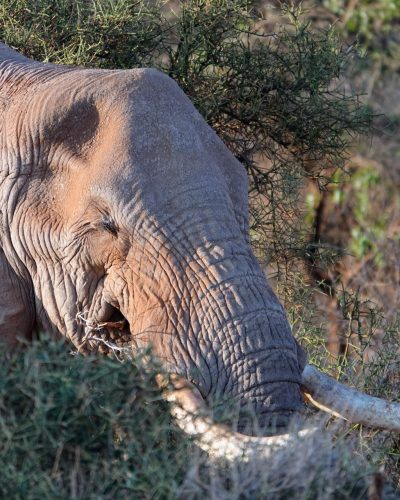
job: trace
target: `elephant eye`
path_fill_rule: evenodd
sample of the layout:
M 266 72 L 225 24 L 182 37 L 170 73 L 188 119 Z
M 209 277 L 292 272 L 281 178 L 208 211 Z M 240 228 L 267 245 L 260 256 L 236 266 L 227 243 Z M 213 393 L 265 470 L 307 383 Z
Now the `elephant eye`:
M 101 226 L 106 230 L 112 234 L 113 236 L 117 236 L 118 234 L 118 229 L 115 223 L 111 218 L 111 217 L 107 215 L 103 215 L 101 221 Z

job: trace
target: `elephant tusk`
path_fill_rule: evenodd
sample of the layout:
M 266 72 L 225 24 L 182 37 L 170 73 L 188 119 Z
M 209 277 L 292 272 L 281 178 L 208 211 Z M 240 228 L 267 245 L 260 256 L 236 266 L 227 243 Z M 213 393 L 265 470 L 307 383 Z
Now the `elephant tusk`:
M 207 407 L 198 389 L 182 377 L 172 375 L 170 379 L 174 389 L 166 388 L 165 379 L 159 375 L 158 380 L 159 385 L 164 388 L 163 397 L 172 404 L 171 412 L 177 424 L 186 434 L 194 437 L 196 444 L 212 458 L 233 461 L 237 460 L 248 461 L 254 456 L 265 459 L 271 456 L 277 449 L 285 447 L 297 439 L 307 436 L 318 430 L 314 428 L 302 430 L 296 433 L 264 437 L 249 436 L 232 431 L 225 425 L 214 423 L 207 413 Z
M 320 409 L 354 423 L 362 424 L 367 426 L 400 432 L 400 403 L 391 402 L 362 393 L 354 389 L 347 387 L 322 373 L 314 367 L 306 365 L 302 375 L 302 381 L 303 391 L 307 399 Z
M 295 441 L 315 433 L 316 428 L 304 429 L 296 433 L 264 437 L 249 436 L 232 431 L 225 425 L 215 423 L 208 414 L 207 407 L 197 388 L 182 377 L 171 375 L 168 384 L 163 376 L 158 375 L 157 380 L 163 391 L 164 398 L 171 403 L 171 412 L 178 426 L 187 434 L 195 438 L 195 443 L 213 459 L 250 461 L 253 456 L 263 459 L 271 457 L 278 449 L 286 447 Z M 400 404 L 367 395 L 346 386 L 321 373 L 314 367 L 307 365 L 303 371 L 302 380 L 303 391 L 307 399 L 318 408 L 335 416 L 357 423 L 372 427 L 380 428 L 400 432 Z

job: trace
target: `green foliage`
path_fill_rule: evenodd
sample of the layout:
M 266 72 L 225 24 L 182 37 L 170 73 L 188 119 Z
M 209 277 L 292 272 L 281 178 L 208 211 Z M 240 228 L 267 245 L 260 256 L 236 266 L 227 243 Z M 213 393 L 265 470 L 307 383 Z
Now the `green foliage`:
M 49 498 L 132 498 L 133 493 L 141 498 L 167 498 L 172 496 L 183 476 L 188 443 L 171 424 L 167 403 L 162 400 L 151 370 L 143 371 L 141 359 L 122 364 L 103 357 L 85 357 L 68 354 L 65 344 L 43 341 L 4 356 L 0 367 L 0 498 L 26 499 Z
M 77 499 L 152 498 L 156 499 L 181 498 L 234 498 L 253 499 L 310 498 L 322 500 L 328 498 L 360 498 L 366 489 L 365 479 L 375 470 L 352 456 L 346 442 L 338 439 L 334 453 L 332 449 L 332 436 L 326 432 L 316 433 L 307 438 L 293 440 L 290 447 L 277 450 L 266 461 L 255 456 L 249 462 L 230 465 L 207 461 L 172 424 L 167 403 L 163 401 L 154 379 L 154 368 L 147 361 L 145 371 L 140 358 L 122 363 L 103 357 L 83 357 L 76 353 L 68 353 L 65 344 L 45 339 L 11 353 L 5 352 L 0 368 L 0 497 L 25 500 L 44 498 Z
M 152 7 L 143 1 L 77 0 L 39 0 L 32 2 L 25 0 L 3 0 L 0 5 L 0 38 L 33 59 L 66 64 L 87 65 L 105 68 L 126 68 L 144 65 L 153 58 L 154 54 L 150 55 L 158 46 L 162 30 L 159 12 L 159 3 Z
M 291 23 L 275 33 L 265 33 L 258 28 L 261 18 L 253 2 L 246 0 L 186 0 L 181 2 L 178 10 L 164 15 L 159 3 L 151 3 L 144 0 L 56 0 L 42 0 L 35 2 L 24 0 L 3 0 L 0 7 L 0 38 L 27 55 L 38 60 L 105 68 L 128 68 L 146 65 L 161 68 L 179 83 L 206 119 L 246 168 L 249 175 L 252 198 L 252 234 L 265 253 L 279 259 L 304 244 L 298 228 L 298 194 L 304 178 L 311 177 L 325 184 L 332 168 L 343 168 L 349 139 L 369 125 L 369 111 L 360 104 L 356 95 L 347 93 L 337 82 L 350 56 L 341 51 L 333 29 L 314 32 L 308 23 L 301 21 L 299 9 L 285 9 Z
M 275 452 L 267 462 L 254 457 L 249 463 L 232 465 L 205 462 L 203 457 L 190 446 L 191 442 L 177 430 L 171 422 L 168 404 L 162 399 L 154 379 L 155 368 L 147 361 L 145 370 L 141 358 L 121 363 L 102 357 L 83 357 L 76 353 L 68 353 L 64 343 L 43 339 L 12 353 L 5 352 L 0 368 L 0 461 L 2 468 L 0 479 L 0 498 L 26 499 L 49 498 L 111 499 L 116 498 L 252 498 L 285 498 L 289 497 L 323 499 L 333 495 L 337 498 L 354 498 L 365 492 L 366 484 L 362 478 L 373 472 L 373 468 L 366 469 L 362 461 L 353 459 L 345 442 L 337 442 L 336 455 L 332 461 L 331 436 L 324 432 L 299 441 L 294 440 L 290 448 Z
M 361 105 L 356 96 L 346 94 L 337 81 L 345 67 L 349 56 L 340 51 L 337 39 L 332 29 L 317 33 L 312 31 L 309 24 L 301 21 L 299 10 L 287 10 L 291 23 L 276 33 L 265 34 L 254 27 L 254 11 L 249 9 L 249 2 L 225 2 L 235 8 L 221 15 L 219 2 L 192 2 L 183 2 L 177 29 L 178 42 L 176 47 L 170 47 L 168 61 L 162 68 L 179 82 L 208 121 L 244 165 L 249 173 L 251 201 L 251 233 L 254 245 L 259 246 L 262 253 L 279 261 L 303 246 L 303 238 L 298 226 L 298 195 L 305 178 L 312 177 L 322 185 L 326 184 L 333 168 L 344 168 L 347 147 L 353 134 L 363 131 L 370 121 L 369 110 Z
M 376 38 L 381 38 L 388 35 L 395 34 L 399 27 L 400 19 L 400 0 L 361 0 L 357 2 L 347 2 L 343 0 L 324 0 L 322 4 L 344 20 L 344 29 L 349 33 L 358 35 L 366 47 L 373 48 L 376 43 Z M 387 49 L 390 53 L 390 43 Z
M 374 188 L 383 182 L 378 172 L 371 165 L 357 169 L 345 183 L 343 177 L 336 175 L 335 180 L 336 183 L 333 188 L 331 196 L 334 203 L 340 207 L 347 207 L 349 214 L 348 216 L 352 221 L 351 233 L 348 248 L 351 254 L 359 261 L 368 254 L 373 254 L 375 263 L 379 265 L 382 261 L 382 256 L 378 247 L 378 241 L 384 237 L 387 220 L 384 213 L 376 214 L 371 198 L 371 194 Z

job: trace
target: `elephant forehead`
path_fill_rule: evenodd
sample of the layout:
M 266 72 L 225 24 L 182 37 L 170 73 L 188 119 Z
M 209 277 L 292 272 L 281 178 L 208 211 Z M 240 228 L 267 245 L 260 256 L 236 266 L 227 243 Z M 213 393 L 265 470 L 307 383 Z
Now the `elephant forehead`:
M 61 182 L 56 176 L 53 180 L 54 188 L 59 207 L 57 213 L 63 213 L 67 216 L 76 216 L 86 210 L 93 203 L 107 212 L 111 212 L 117 219 L 122 219 L 129 227 L 129 221 L 133 224 L 139 219 L 145 217 L 156 220 L 166 219 L 182 211 L 189 210 L 189 216 L 193 216 L 193 210 L 202 210 L 204 216 L 210 211 L 226 210 L 232 203 L 225 185 L 221 179 L 215 178 L 211 182 L 207 176 L 202 177 L 198 175 L 190 180 L 190 185 L 186 185 L 182 182 L 159 178 L 156 182 L 149 176 L 138 173 L 134 175 L 130 169 L 126 173 L 122 168 L 119 174 L 112 169 L 112 174 L 103 173 L 107 168 L 84 169 L 76 174 L 71 174 Z
M 26 106 L 23 110 L 24 120 L 31 132 L 40 132 L 43 142 L 54 143 L 62 142 L 77 150 L 79 143 L 89 142 L 99 128 L 102 132 L 102 142 L 112 142 L 114 149 L 131 149 L 139 156 L 176 154 L 180 152 L 186 155 L 201 151 L 207 142 L 215 142 L 215 134 L 209 128 L 180 88 L 169 78 L 154 70 L 115 71 L 117 72 L 86 71 L 69 73 L 60 77 L 60 81 L 52 81 L 41 87 L 40 92 L 35 89 L 25 100 Z
M 26 96 L 25 109 L 16 114 L 15 121 L 17 126 L 23 121 L 29 137 L 21 147 L 26 166 L 38 163 L 50 173 L 51 195 L 57 198 L 62 210 L 72 214 L 80 212 L 92 196 L 99 196 L 111 204 L 119 204 L 132 213 L 145 209 L 153 211 L 167 205 L 184 202 L 189 205 L 197 200 L 216 205 L 229 201 L 228 194 L 242 205 L 246 205 L 246 175 L 244 170 L 201 116 L 175 82 L 158 71 L 145 69 L 124 71 L 75 70 L 49 81 L 31 95 Z
M 197 169 L 207 164 L 211 166 L 231 164 L 231 168 L 241 169 L 231 154 L 196 110 L 190 101 L 174 81 L 156 70 L 143 69 L 125 71 L 77 70 L 62 74 L 20 97 L 11 117 L 14 127 L 10 125 L 9 129 L 24 127 L 27 140 L 19 146 L 23 153 L 32 154 L 32 150 L 43 153 L 51 146 L 54 169 L 64 167 L 66 163 L 83 167 L 85 163 L 79 164 L 78 159 L 104 158 L 107 153 L 109 166 L 129 157 L 129 167 L 160 171 L 165 173 L 181 175 L 188 169 Z M 22 138 L 20 133 L 11 136 Z
M 156 72 L 151 72 L 152 77 L 128 86 L 125 79 L 111 96 L 105 96 L 103 92 L 66 98 L 67 102 L 55 105 L 51 120 L 47 117 L 45 140 L 51 144 L 53 169 L 56 173 L 61 170 L 55 181 L 60 191 L 66 191 L 73 207 L 84 201 L 85 193 L 91 195 L 112 196 L 114 200 L 144 202 L 157 205 L 163 202 L 168 202 L 179 192 L 187 192 L 187 197 L 198 193 L 209 198 L 221 197 L 226 190 L 226 181 L 222 169 L 235 160 L 213 131 L 208 126 L 176 84 Z

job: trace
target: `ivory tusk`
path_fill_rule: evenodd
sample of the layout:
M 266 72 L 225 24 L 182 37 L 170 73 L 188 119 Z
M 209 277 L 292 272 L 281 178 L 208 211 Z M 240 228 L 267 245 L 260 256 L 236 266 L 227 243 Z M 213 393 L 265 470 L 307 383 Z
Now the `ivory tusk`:
M 196 444 L 211 457 L 215 459 L 250 461 L 251 457 L 268 458 L 278 449 L 286 446 L 297 439 L 307 436 L 316 431 L 316 429 L 304 429 L 297 433 L 263 437 L 249 436 L 232 431 L 224 425 L 214 423 L 207 413 L 207 408 L 198 390 L 186 380 L 177 376 L 172 376 L 171 381 L 175 389 L 164 389 L 164 398 L 172 403 L 172 414 L 179 427 L 187 434 L 195 437 Z M 165 380 L 159 376 L 158 381 L 161 386 L 165 388 Z
M 350 422 L 362 424 L 367 426 L 400 432 L 400 403 L 392 402 L 368 395 L 346 386 L 325 375 L 314 367 L 306 365 L 302 375 L 302 383 L 306 397 L 309 393 L 311 402 L 321 409 L 337 416 L 344 418 Z

